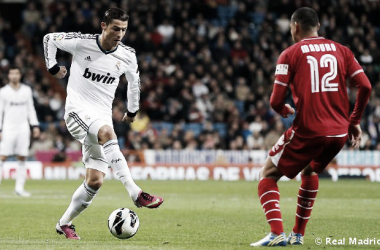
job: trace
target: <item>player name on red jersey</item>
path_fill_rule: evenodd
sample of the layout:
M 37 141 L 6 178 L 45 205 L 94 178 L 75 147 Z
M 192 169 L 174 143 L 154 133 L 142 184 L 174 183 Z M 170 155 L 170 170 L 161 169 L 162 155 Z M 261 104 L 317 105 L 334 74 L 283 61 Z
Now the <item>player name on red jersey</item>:
M 301 49 L 303 53 L 316 52 L 334 51 L 336 51 L 336 46 L 332 43 L 328 44 L 328 43 L 324 44 L 311 44 L 303 45 L 302 44 Z

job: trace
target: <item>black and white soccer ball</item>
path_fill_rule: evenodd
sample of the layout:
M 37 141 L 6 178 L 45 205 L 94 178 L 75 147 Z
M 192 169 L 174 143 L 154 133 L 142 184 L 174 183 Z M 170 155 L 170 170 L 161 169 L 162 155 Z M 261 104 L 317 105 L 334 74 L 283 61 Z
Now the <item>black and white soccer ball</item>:
M 137 232 L 139 228 L 139 219 L 136 213 L 131 210 L 127 208 L 118 208 L 111 213 L 108 220 L 108 227 L 112 235 L 120 239 L 127 239 L 133 237 Z

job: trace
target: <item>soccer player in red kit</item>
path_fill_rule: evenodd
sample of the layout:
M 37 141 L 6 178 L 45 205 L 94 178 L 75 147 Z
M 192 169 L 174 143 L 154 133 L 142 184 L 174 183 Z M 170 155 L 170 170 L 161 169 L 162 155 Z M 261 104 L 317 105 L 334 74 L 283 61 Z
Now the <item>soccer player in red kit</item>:
M 277 62 L 273 92 L 270 99 L 270 106 L 283 117 L 294 114 L 295 110 L 290 105 L 285 103 L 286 92 L 290 86 L 297 112 L 293 125 L 286 131 L 271 150 L 268 158 L 260 173 L 260 181 L 258 187 L 258 195 L 268 222 L 271 228 L 271 232 L 261 240 L 250 245 L 253 246 L 283 246 L 287 244 L 296 245 L 302 245 L 306 226 L 309 219 L 318 190 L 319 182 L 317 173 L 321 173 L 343 147 L 348 137 L 354 147 L 358 147 L 361 139 L 360 120 L 371 93 L 371 85 L 361 66 L 357 62 L 353 54 L 348 48 L 330 40 L 318 36 L 318 31 L 320 26 L 318 16 L 312 8 L 303 7 L 295 11 L 290 19 L 291 34 L 295 44 L 283 51 Z M 284 175 L 293 179 L 300 171 L 302 182 L 299 189 L 297 207 L 294 227 L 288 238 L 285 236 L 279 202 L 281 196 L 276 182 Z M 349 116 L 349 105 L 346 78 L 358 88 L 356 101 L 353 113 Z

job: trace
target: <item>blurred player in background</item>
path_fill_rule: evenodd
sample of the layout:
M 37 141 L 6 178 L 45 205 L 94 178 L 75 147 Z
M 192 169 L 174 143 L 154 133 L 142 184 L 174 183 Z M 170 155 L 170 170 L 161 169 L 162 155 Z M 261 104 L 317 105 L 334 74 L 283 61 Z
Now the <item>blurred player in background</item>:
M 15 191 L 17 195 L 24 197 L 29 197 L 30 193 L 26 192 L 24 189 L 25 182 L 27 177 L 25 162 L 26 156 L 27 158 L 30 142 L 30 125 L 33 129 L 33 137 L 38 139 L 40 132 L 39 125 L 33 101 L 32 91 L 30 87 L 20 82 L 21 78 L 21 72 L 19 68 L 14 67 L 10 67 L 8 74 L 9 84 L 0 89 L 0 183 L 2 176 L 2 168 L 3 162 L 10 156 L 17 155 L 18 165 L 16 173 L 16 178 Z
M 258 195 L 268 222 L 271 228 L 271 232 L 261 240 L 250 245 L 253 246 L 283 246 L 287 244 L 296 245 L 302 245 L 306 226 L 309 219 L 318 190 L 319 182 L 317 173 L 321 173 L 342 148 L 349 137 L 354 147 L 358 147 L 361 139 L 360 120 L 370 97 L 371 85 L 362 68 L 358 63 L 353 54 L 348 48 L 330 40 L 318 36 L 318 31 L 320 26 L 318 16 L 312 8 L 303 7 L 295 11 L 292 16 L 290 25 L 292 38 L 296 44 L 283 51 L 277 62 L 273 91 L 270 101 L 271 107 L 278 113 L 284 117 L 294 114 L 295 110 L 290 105 L 285 103 L 285 98 L 289 87 L 291 89 L 297 112 L 293 125 L 285 132 L 272 149 L 266 162 L 260 173 L 260 181 L 258 187 Z M 284 175 L 293 179 L 300 171 L 302 182 L 299 190 L 295 224 L 288 238 L 285 237 L 279 203 L 280 197 L 277 181 Z M 353 112 L 349 117 L 349 102 L 347 94 L 346 78 L 358 88 L 356 102 Z
M 64 119 L 69 130 L 73 137 L 82 143 L 83 161 L 86 167 L 86 175 L 84 183 L 80 185 L 73 195 L 71 203 L 66 211 L 56 225 L 56 231 L 70 239 L 81 239 L 76 233 L 71 221 L 90 205 L 102 184 L 109 165 L 128 191 L 130 196 L 137 207 L 157 208 L 164 200 L 160 197 L 151 195 L 142 191 L 133 180 L 125 158 L 120 150 L 112 121 L 112 105 L 115 93 L 119 83 L 120 76 L 124 74 L 128 81 L 128 112 L 124 114 L 123 121 L 132 123 L 139 109 L 140 91 L 140 81 L 137 60 L 134 49 L 124 45 L 121 41 L 126 32 L 129 17 L 126 12 L 118 8 L 112 8 L 104 13 L 103 23 L 101 21 L 102 34 L 98 35 L 75 33 L 52 33 L 44 36 L 44 48 L 46 64 L 48 71 L 57 78 L 64 78 L 67 72 L 66 68 L 57 64 L 56 55 L 58 49 L 71 53 L 73 57 L 68 85 Z

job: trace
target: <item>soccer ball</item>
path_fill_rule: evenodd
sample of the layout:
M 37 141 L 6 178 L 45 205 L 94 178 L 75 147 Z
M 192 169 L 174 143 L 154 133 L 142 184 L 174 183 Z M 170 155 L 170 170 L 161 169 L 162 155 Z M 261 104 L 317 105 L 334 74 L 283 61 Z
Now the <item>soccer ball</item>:
M 114 210 L 110 215 L 108 221 L 108 227 L 112 235 L 120 239 L 127 239 L 133 237 L 137 232 L 139 228 L 139 219 L 135 212 L 127 208 L 121 208 Z

